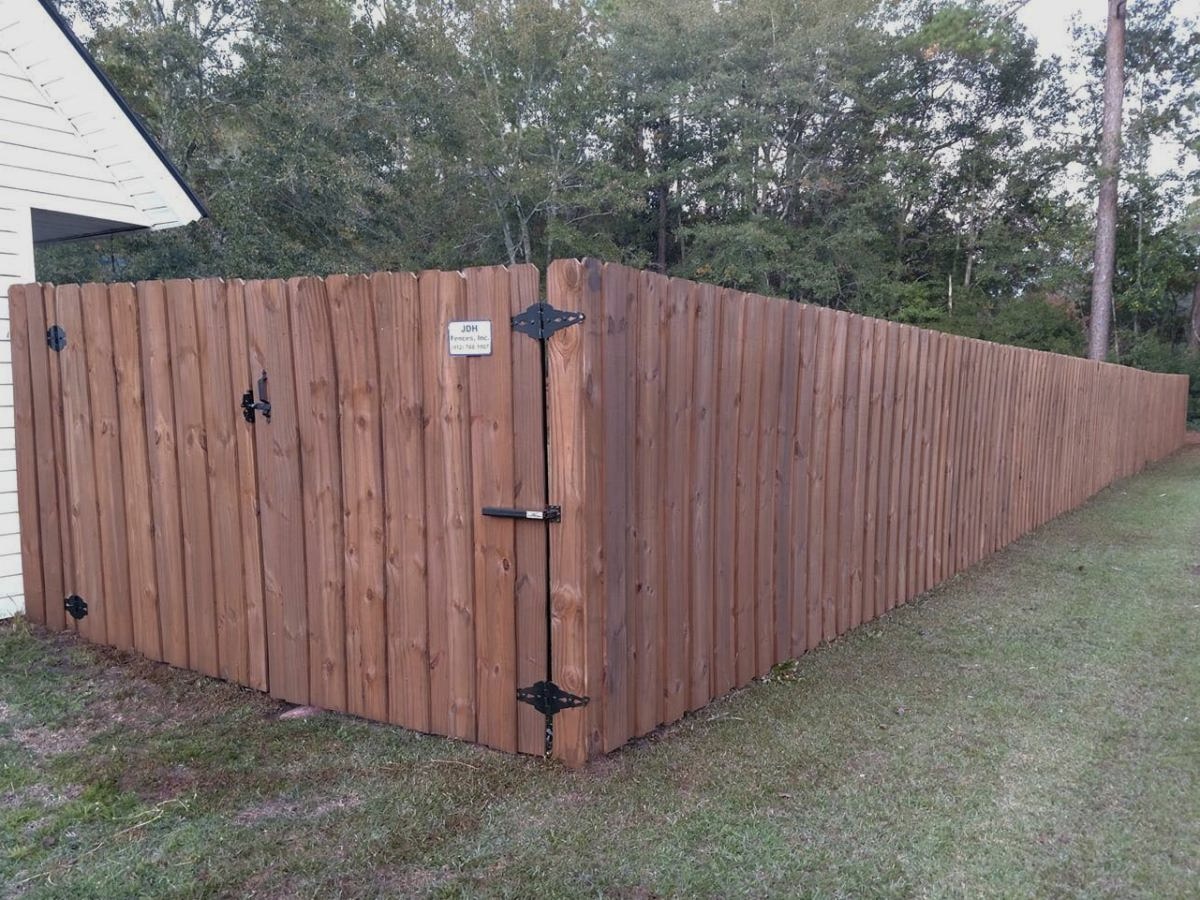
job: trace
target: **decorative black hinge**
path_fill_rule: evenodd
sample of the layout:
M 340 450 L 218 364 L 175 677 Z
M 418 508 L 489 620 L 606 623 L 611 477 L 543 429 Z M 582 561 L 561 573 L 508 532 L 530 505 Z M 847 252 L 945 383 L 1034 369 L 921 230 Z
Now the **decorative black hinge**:
M 64 600 L 64 608 L 71 617 L 79 621 L 88 614 L 88 605 L 85 600 L 78 595 L 71 595 Z
M 65 330 L 60 325 L 54 324 L 46 331 L 46 338 L 47 346 L 56 352 L 60 352 L 65 348 L 67 341 L 67 336 Z
M 269 422 L 271 418 L 271 405 L 267 396 L 267 374 L 264 370 L 258 380 L 257 386 L 259 399 L 256 403 L 254 399 L 253 389 L 247 390 L 242 396 L 241 407 L 245 420 L 250 423 L 255 422 L 255 410 L 262 412 L 264 418 Z
M 584 321 L 585 317 L 584 313 L 558 310 L 545 301 L 539 301 L 511 319 L 512 327 L 517 331 L 539 340 L 545 340 L 558 331 Z
M 582 707 L 588 705 L 589 697 L 581 697 L 562 690 L 551 681 L 540 681 L 527 688 L 518 688 L 517 693 L 517 699 L 521 702 L 528 703 L 544 715 L 552 716 L 563 710 Z
M 529 509 L 494 507 L 484 507 L 481 512 L 484 516 L 549 522 L 561 522 L 561 506 L 551 505 L 540 509 Z

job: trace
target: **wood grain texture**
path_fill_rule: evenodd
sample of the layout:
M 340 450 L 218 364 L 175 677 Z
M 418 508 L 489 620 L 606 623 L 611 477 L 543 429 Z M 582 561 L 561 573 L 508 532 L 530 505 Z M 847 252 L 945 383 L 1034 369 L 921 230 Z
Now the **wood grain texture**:
M 410 274 L 378 274 L 373 276 L 380 376 L 380 404 L 387 414 L 382 416 L 384 514 L 386 534 L 385 565 L 387 608 L 388 720 L 421 731 L 430 731 L 430 702 L 424 432 L 426 403 L 422 359 L 422 312 L 417 278 Z
M 108 643 L 120 649 L 133 650 L 133 619 L 130 595 L 126 522 L 124 500 L 125 496 L 120 435 L 120 411 L 118 405 L 110 305 L 107 285 L 84 285 L 81 292 L 83 334 L 87 347 L 87 375 L 95 472 L 103 591 L 90 615 L 104 615 Z
M 159 610 L 159 595 L 155 553 L 155 525 L 151 503 L 149 453 L 145 423 L 146 409 L 144 398 L 138 301 L 134 286 L 130 284 L 112 284 L 109 289 L 118 408 L 120 412 L 119 437 L 124 493 L 129 591 L 133 630 L 133 645 L 141 653 L 155 660 L 164 660 Z M 239 536 L 240 526 L 231 531 L 235 539 Z
M 158 608 L 163 660 L 178 667 L 190 667 L 188 615 L 183 556 L 182 514 L 175 418 L 170 332 L 165 285 L 161 282 L 140 282 L 135 286 L 140 317 L 139 344 L 144 410 L 144 428 L 147 439 L 149 482 L 155 573 L 158 590 Z
M 336 387 L 336 420 L 340 434 L 338 462 L 341 473 L 341 514 L 343 522 L 343 613 L 345 617 L 346 699 L 348 711 L 367 718 L 386 720 L 389 708 L 385 558 L 383 453 L 377 333 L 374 293 L 368 276 L 331 276 L 326 282 Z
M 272 414 L 269 423 L 264 420 L 255 422 L 255 447 L 259 493 L 259 524 L 261 539 L 269 688 L 273 696 L 298 704 L 310 703 L 310 676 L 308 586 L 306 580 L 306 536 L 299 428 L 297 422 L 297 391 L 293 361 L 293 343 L 287 284 L 280 281 L 250 281 L 244 287 L 250 374 L 254 383 L 266 371 Z
M 47 587 L 43 561 L 39 485 L 37 434 L 34 415 L 35 408 L 27 293 L 23 286 L 15 286 L 9 290 L 10 346 L 13 387 L 17 494 L 20 533 L 20 548 L 26 618 L 38 624 L 46 624 Z M 47 516 L 47 525 L 57 532 L 57 510 Z M 34 303 L 41 307 L 40 291 L 32 287 Z M 52 450 L 44 447 L 46 459 L 52 459 Z
M 480 517 L 476 523 L 474 546 L 476 653 L 478 710 L 478 742 L 501 750 L 517 751 L 517 678 L 515 584 L 516 533 L 530 526 L 510 519 Z M 515 444 L 513 430 L 513 398 L 510 384 L 514 343 L 525 336 L 500 327 L 510 314 L 509 281 L 508 271 L 493 268 L 466 271 L 467 319 L 492 321 L 494 330 L 492 355 L 468 360 L 472 409 L 470 427 L 473 497 L 473 510 L 489 506 L 515 506 Z
M 246 684 L 259 690 L 269 690 L 261 535 L 259 526 L 258 483 L 255 428 L 234 412 L 243 392 L 253 385 L 257 375 L 252 368 L 248 342 L 244 284 L 240 279 L 226 282 L 226 312 L 229 341 L 230 388 L 235 394 L 226 400 L 225 414 L 233 417 L 236 463 L 235 472 L 224 474 L 236 480 L 235 489 L 242 557 L 241 592 L 246 644 Z
M 202 381 L 202 407 L 207 469 L 207 486 L 210 515 L 215 615 L 219 673 L 222 678 L 242 684 L 249 684 L 249 650 L 245 610 L 244 543 L 241 526 L 236 433 L 244 423 L 237 406 L 245 386 L 234 386 L 230 355 L 230 321 L 225 283 L 215 279 L 207 279 L 194 284 L 200 374 Z
M 45 600 L 43 624 L 51 630 L 64 630 L 67 618 L 61 601 L 69 594 L 66 584 L 72 565 L 66 485 L 62 396 L 58 355 L 37 340 L 55 320 L 55 291 L 52 285 L 24 287 L 29 338 L 30 396 L 29 424 L 37 450 L 37 515 Z
M 1180 445 L 1187 380 L 997 345 L 631 270 L 612 263 L 557 261 L 548 274 L 549 301 L 586 317 L 546 342 L 547 397 L 542 397 L 542 345 L 504 326 L 538 298 L 536 269 L 523 267 L 240 283 L 213 281 L 18 289 L 13 301 L 20 501 L 32 615 L 85 636 L 307 702 L 521 752 L 543 753 L 547 724 L 515 691 L 547 678 L 589 702 L 553 717 L 553 754 L 572 766 L 613 748 L 904 602 Z M 451 358 L 445 335 L 450 321 L 491 320 L 492 354 Z M 560 504 L 564 520 L 551 526 L 480 516 L 482 505 L 535 508 Z M 239 397 L 265 370 L 273 415 L 243 422 Z M 81 593 L 94 608 L 78 625 L 63 618 L 58 596 Z M 55 321 L 70 335 L 63 354 L 43 352 L 35 338 Z

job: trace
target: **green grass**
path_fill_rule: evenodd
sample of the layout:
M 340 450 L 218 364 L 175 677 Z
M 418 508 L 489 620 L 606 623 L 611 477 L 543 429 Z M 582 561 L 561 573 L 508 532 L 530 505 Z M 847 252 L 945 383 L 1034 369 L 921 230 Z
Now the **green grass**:
M 0 629 L 0 896 L 371 896 L 375 895 L 626 896 L 686 895 L 1195 897 L 1200 874 L 1200 446 L 1115 487 L 923 598 L 582 772 L 338 716 L 280 722 L 281 705 L 252 692 L 49 635 L 18 622 Z

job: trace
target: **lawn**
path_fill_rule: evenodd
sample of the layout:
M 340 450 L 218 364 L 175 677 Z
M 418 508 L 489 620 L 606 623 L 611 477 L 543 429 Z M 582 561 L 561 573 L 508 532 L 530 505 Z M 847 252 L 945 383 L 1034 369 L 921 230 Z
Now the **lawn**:
M 0 896 L 369 896 L 383 894 L 648 897 L 661 895 L 1182 897 L 1200 891 L 1200 446 L 1194 446 L 1052 523 L 909 605 L 582 772 L 335 715 L 280 721 L 281 705 L 255 693 L 41 632 L 18 621 L 0 629 Z

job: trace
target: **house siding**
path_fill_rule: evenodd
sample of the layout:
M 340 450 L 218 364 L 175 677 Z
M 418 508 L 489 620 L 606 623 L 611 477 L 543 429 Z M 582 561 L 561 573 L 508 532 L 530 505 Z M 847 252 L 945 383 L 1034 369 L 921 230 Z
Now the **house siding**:
M 35 281 L 30 210 L 0 200 L 0 337 L 0 618 L 5 618 L 23 610 L 23 591 L 17 510 L 14 419 L 8 295 L 11 285 Z

